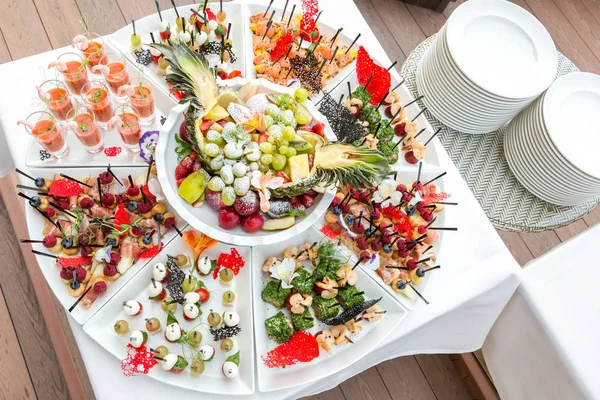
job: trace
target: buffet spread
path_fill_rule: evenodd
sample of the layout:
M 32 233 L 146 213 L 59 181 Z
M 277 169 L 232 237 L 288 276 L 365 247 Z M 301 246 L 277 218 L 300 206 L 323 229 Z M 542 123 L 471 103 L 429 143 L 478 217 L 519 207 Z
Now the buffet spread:
M 420 302 L 428 304 L 427 285 L 441 266 L 438 255 L 445 231 L 458 230 L 444 225 L 446 210 L 455 206 L 432 141 L 437 135 L 391 65 L 381 65 L 359 41 L 322 21 L 317 0 L 304 0 L 299 7 L 280 0 L 268 4 L 210 3 L 160 10 L 105 38 L 85 30 L 73 39 L 72 48 L 47 66 L 51 78 L 37 86 L 39 103 L 29 116 L 18 121 L 31 136 L 19 193 L 25 200 L 30 239 L 45 278 L 63 306 L 90 337 L 118 359 L 124 376 L 145 375 L 174 386 L 202 392 L 241 395 L 271 391 L 303 385 L 336 373 L 373 351 Z

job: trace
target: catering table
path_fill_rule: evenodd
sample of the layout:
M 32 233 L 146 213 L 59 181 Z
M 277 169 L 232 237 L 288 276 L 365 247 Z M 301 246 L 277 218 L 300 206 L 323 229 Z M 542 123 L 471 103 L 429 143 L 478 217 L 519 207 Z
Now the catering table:
M 497 389 L 502 398 L 511 399 L 595 399 L 600 398 L 600 384 L 597 365 L 600 354 L 598 339 L 600 331 L 600 310 L 597 283 L 600 278 L 599 263 L 584 250 L 593 248 L 600 242 L 600 223 L 562 244 L 526 266 L 523 271 L 521 284 L 494 326 L 483 347 L 485 359 Z
M 375 351 L 346 368 L 339 374 L 310 384 L 268 393 L 255 392 L 250 398 L 271 399 L 296 398 L 318 393 L 332 388 L 347 379 L 383 361 L 405 355 L 429 353 L 458 353 L 469 352 L 480 348 L 494 322 L 519 284 L 520 268 L 488 220 L 438 140 L 430 143 L 439 151 L 442 168 L 448 172 L 445 186 L 459 206 L 448 206 L 446 225 L 459 227 L 458 232 L 446 232 L 438 259 L 442 267 L 431 280 L 425 292 L 430 304 L 419 303 L 402 323 Z M 141 399 L 166 397 L 183 399 L 197 397 L 198 393 L 165 385 L 147 377 L 128 378 L 122 375 L 118 360 L 112 356 L 85 334 L 80 326 L 71 320 L 71 325 L 97 398 L 128 399 Z M 0 103 L 0 124 L 17 167 L 25 170 L 25 155 L 29 139 L 21 127 L 17 127 L 16 120 L 28 115 L 34 85 L 43 80 L 43 67 L 65 49 L 59 49 L 9 63 L 0 66 L 0 81 L 12 101 Z M 385 64 L 392 63 L 357 8 L 350 0 L 336 1 L 320 1 L 324 21 L 333 26 L 342 26 L 349 37 L 362 33 L 360 41 L 372 55 Z M 202 398 L 222 398 L 226 396 L 212 396 L 202 394 Z

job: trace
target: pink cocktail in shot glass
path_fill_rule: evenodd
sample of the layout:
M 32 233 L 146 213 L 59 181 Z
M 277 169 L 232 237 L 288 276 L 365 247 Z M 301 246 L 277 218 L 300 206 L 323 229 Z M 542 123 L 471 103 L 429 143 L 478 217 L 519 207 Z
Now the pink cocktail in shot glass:
M 48 68 L 55 68 L 59 72 L 72 95 L 75 96 L 80 96 L 82 88 L 88 83 L 88 76 L 86 67 L 87 61 L 82 58 L 79 54 L 72 52 L 61 54 L 56 60 L 49 63 Z
M 129 105 L 122 105 L 117 108 L 108 125 L 109 129 L 116 127 L 126 148 L 131 152 L 136 153 L 140 151 L 139 145 L 139 141 L 142 135 L 139 116 L 135 110 Z
M 77 106 L 70 111 L 68 117 L 68 122 L 66 125 L 67 128 L 71 129 L 82 144 L 86 151 L 92 154 L 96 154 L 103 150 L 104 144 L 101 130 L 98 126 L 94 113 L 91 107 L 81 106 Z
M 127 96 L 123 94 L 119 94 L 119 88 L 130 83 L 130 77 L 127 70 L 127 66 L 124 56 L 114 53 L 110 53 L 103 56 L 98 64 L 91 69 L 96 73 L 101 73 L 103 76 L 115 99 L 122 103 L 126 102 Z
M 131 106 L 136 110 L 140 118 L 140 123 L 145 126 L 148 126 L 153 124 L 155 120 L 155 108 L 152 88 L 150 84 L 146 79 L 140 77 L 131 79 L 131 85 L 124 85 L 119 88 L 119 92 L 125 95 L 129 98 Z
M 28 133 L 32 136 L 53 156 L 58 159 L 66 157 L 69 153 L 69 147 L 65 140 L 64 129 L 59 128 L 57 121 L 54 115 L 46 111 L 38 111 L 29 115 L 26 120 L 18 120 L 17 125 L 23 125 Z
M 101 36 L 95 33 L 87 32 L 86 33 L 75 36 L 72 42 L 72 47 L 80 50 L 87 61 L 87 66 L 90 71 L 94 73 L 92 69 L 95 66 L 99 64 L 102 57 L 106 54 L 103 39 Z
M 60 121 L 66 121 L 68 113 L 73 107 L 70 94 L 66 86 L 63 82 L 56 80 L 47 80 L 37 87 L 39 97 L 46 105 L 51 113 Z

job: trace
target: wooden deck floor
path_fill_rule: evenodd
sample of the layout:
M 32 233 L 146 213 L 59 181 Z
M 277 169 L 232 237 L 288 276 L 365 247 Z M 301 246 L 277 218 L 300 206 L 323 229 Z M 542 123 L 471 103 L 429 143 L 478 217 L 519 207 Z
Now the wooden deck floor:
M 31 282 L 16 238 L 23 234 L 23 229 L 12 225 L 5 204 L 14 203 L 14 199 L 0 201 L 0 258 L 3 262 L 0 274 L 0 399 L 69 399 L 66 381 L 57 366 L 59 357 L 50 344 L 50 335 L 33 292 L 36 282 Z M 154 2 L 150 0 L 0 0 L 0 62 L 6 62 L 67 45 L 73 36 L 81 31 L 77 16 L 87 14 L 90 30 L 106 35 L 130 21 L 155 12 Z M 457 400 L 473 398 L 447 355 L 420 355 L 400 358 L 380 364 L 345 382 L 336 388 L 315 397 L 319 399 L 342 400 L 368 399 L 389 400 L 413 399 L 420 400 Z M 511 0 L 535 14 L 549 30 L 559 49 L 585 71 L 600 73 L 600 0 Z M 414 48 L 429 35 L 436 33 L 456 6 L 462 2 L 452 3 L 444 13 L 438 13 L 392 0 L 354 0 L 391 58 L 402 63 Z M 555 246 L 600 221 L 600 208 L 597 207 L 590 215 L 563 228 L 539 233 L 526 234 L 498 232 L 521 265 L 543 254 Z M 75 351 L 74 357 L 83 385 L 83 390 L 90 399 L 93 395 L 79 357 Z M 66 326 L 64 313 L 60 305 L 55 305 L 61 324 Z M 160 0 L 162 7 L 170 7 L 169 0 Z M 176 4 L 187 4 L 189 0 L 176 0 Z M 12 196 L 11 191 L 3 189 L 4 196 Z M 20 219 L 12 215 L 13 222 Z

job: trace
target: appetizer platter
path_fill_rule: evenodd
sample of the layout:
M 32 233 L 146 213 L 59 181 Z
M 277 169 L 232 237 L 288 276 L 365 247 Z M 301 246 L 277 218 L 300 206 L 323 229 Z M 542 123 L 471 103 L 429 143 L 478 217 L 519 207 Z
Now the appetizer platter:
M 269 3 L 268 7 L 263 3 L 246 3 L 245 47 L 247 54 L 245 59 L 247 78 L 263 78 L 269 81 L 283 86 L 302 87 L 308 90 L 310 98 L 316 101 L 321 98 L 323 90 L 330 91 L 341 83 L 353 69 L 358 47 L 357 41 L 360 35 L 356 39 L 348 37 L 341 28 L 333 27 L 318 21 L 320 14 L 315 1 L 306 1 L 299 7 L 286 1 L 284 9 Z M 281 6 L 285 1 L 279 1 Z
M 407 312 L 360 269 L 356 268 L 357 260 L 346 248 L 327 238 L 313 227 L 302 234 L 274 245 L 253 247 L 253 291 L 256 298 L 260 292 L 262 300 L 254 298 L 254 322 L 256 338 L 258 388 L 263 392 L 281 389 L 311 382 L 323 378 L 340 371 L 370 352 L 392 331 L 401 323 Z
M 87 33 L 74 37 L 73 47 L 43 68 L 48 68 L 45 74 L 48 79 L 38 86 L 29 88 L 38 106 L 30 116 L 23 115 L 19 122 L 31 136 L 26 161 L 27 167 L 74 167 L 83 165 L 97 167 L 110 163 L 115 166 L 145 165 L 148 160 L 147 147 L 155 145 L 162 120 L 175 104 L 166 92 L 150 81 L 132 64 L 119 54 L 118 50 L 101 38 Z M 86 53 L 88 47 L 97 47 L 97 64 L 82 58 Z
M 56 171 L 49 169 L 30 170 L 27 174 L 21 174 L 20 196 L 24 198 L 29 237 L 21 241 L 31 243 L 41 269 L 49 285 L 60 302 L 80 325 L 95 313 L 138 272 L 141 267 L 159 253 L 158 241 L 165 245 L 177 235 L 177 230 L 187 225 L 167 205 L 153 168 L 117 168 L 63 169 Z
M 205 393 L 236 395 L 250 395 L 255 391 L 253 330 L 252 323 L 251 254 L 249 247 L 231 246 L 216 241 L 198 232 L 189 229 L 170 243 L 163 252 L 149 263 L 82 328 L 108 351 L 122 361 L 121 367 L 126 375 L 146 374 L 154 379 L 179 387 Z
M 182 93 L 172 90 L 172 86 L 167 83 L 165 76 L 172 72 L 161 51 L 150 45 L 154 43 L 162 44 L 179 43 L 186 45 L 192 50 L 207 57 L 210 67 L 214 68 L 219 82 L 244 76 L 244 35 L 243 30 L 245 18 L 243 5 L 236 2 L 215 1 L 163 9 L 157 3 L 157 13 L 133 22 L 110 36 L 109 41 L 157 85 L 170 93 L 175 100 L 180 100 Z
M 361 260 L 360 267 L 389 293 L 408 309 L 412 309 L 417 302 L 422 301 L 428 304 L 424 294 L 429 281 L 440 266 L 439 251 L 444 231 L 456 231 L 457 227 L 444 227 L 446 208 L 458 204 L 447 200 L 452 198 L 444 189 L 444 172 L 423 170 L 419 167 L 418 172 L 399 171 L 384 180 L 375 188 L 363 190 L 347 189 L 339 190 L 324 218 L 321 231 L 333 240 L 337 240 L 349 248 Z

